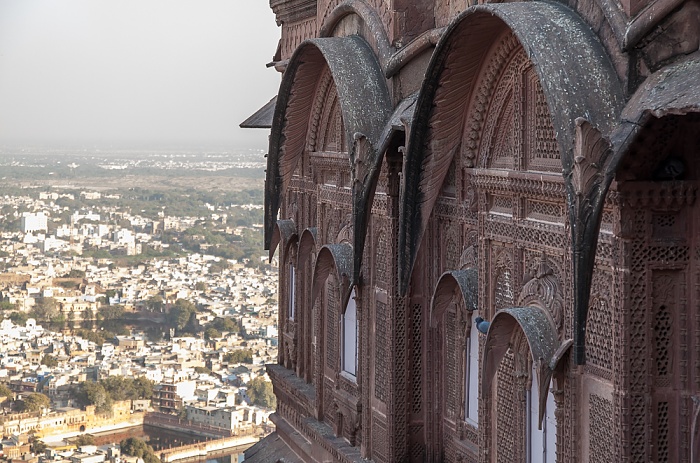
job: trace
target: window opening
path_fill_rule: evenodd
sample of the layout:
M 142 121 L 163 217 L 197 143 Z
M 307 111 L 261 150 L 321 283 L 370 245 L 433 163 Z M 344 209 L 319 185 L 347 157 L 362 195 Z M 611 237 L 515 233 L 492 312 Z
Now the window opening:
M 479 333 L 474 320 L 477 312 L 472 312 L 469 335 L 466 341 L 465 364 L 465 395 L 464 399 L 465 407 L 464 415 L 467 422 L 478 427 L 478 377 L 479 337 Z
M 295 316 L 295 270 L 294 265 L 290 263 L 289 265 L 288 294 L 288 315 L 289 319 L 294 320 Z
M 342 367 L 343 371 L 353 376 L 356 376 L 358 352 L 357 353 L 358 343 L 358 333 L 356 307 L 355 295 L 355 291 L 353 288 L 342 320 L 343 330 L 343 340 Z

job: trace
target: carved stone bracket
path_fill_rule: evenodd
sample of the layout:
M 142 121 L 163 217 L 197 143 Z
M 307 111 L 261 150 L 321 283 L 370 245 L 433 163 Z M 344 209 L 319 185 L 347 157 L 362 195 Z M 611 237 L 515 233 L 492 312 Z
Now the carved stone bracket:
M 608 169 L 613 152 L 611 142 L 602 135 L 600 131 L 583 118 L 576 118 L 576 127 L 573 163 L 570 168 L 564 171 L 573 250 L 574 308 L 574 346 L 573 353 L 575 362 L 580 365 L 585 363 L 585 337 L 588 309 L 596 251 L 605 196 L 612 180 L 613 173 Z

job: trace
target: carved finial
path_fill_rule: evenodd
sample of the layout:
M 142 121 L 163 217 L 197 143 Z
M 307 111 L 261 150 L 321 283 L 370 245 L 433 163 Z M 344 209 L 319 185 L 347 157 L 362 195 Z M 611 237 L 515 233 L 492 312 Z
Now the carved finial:
M 576 118 L 576 140 L 574 148 L 574 162 L 572 176 L 572 181 L 574 189 L 577 195 L 585 195 L 589 194 L 596 184 L 600 183 L 600 174 L 607 158 L 612 152 L 612 147 L 610 141 L 602 135 L 600 131 L 584 118 Z

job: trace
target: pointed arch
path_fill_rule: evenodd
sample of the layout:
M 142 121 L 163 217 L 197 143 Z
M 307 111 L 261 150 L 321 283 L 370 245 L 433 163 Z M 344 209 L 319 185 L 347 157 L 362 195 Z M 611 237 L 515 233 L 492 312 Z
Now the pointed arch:
M 281 196 L 286 190 L 304 149 L 309 128 L 309 113 L 316 91 L 318 77 L 325 67 L 329 70 L 337 91 L 346 139 L 352 146 L 348 167 L 352 169 L 353 211 L 355 219 L 365 217 L 380 168 L 383 153 L 376 148 L 381 145 L 380 136 L 390 117 L 392 106 L 386 82 L 373 51 L 364 39 L 358 36 L 340 38 L 334 37 L 307 40 L 302 43 L 291 58 L 280 88 L 272 126 L 267 166 L 265 200 L 265 246 L 268 250 L 271 245 L 273 229 L 279 209 Z M 354 246 L 358 254 L 355 260 L 360 261 L 363 250 L 367 219 L 355 223 Z
M 340 295 L 340 307 L 346 307 L 351 293 L 352 266 L 353 252 L 352 246 L 346 243 L 325 245 L 320 250 L 317 257 L 312 282 L 312 306 L 316 300 L 328 276 L 333 273 L 339 285 Z
M 328 37 L 333 35 L 336 27 L 343 18 L 349 15 L 355 15 L 359 17 L 366 28 L 364 37 L 376 50 L 382 69 L 385 69 L 388 61 L 393 51 L 381 19 L 375 10 L 371 8 L 364 2 L 360 0 L 346 0 L 338 5 L 324 20 L 319 30 L 319 37 Z
M 298 247 L 297 257 L 298 261 L 298 265 L 301 266 L 305 264 L 306 260 L 312 253 L 316 252 L 317 240 L 317 227 L 309 227 L 304 230 L 299 238 Z
M 278 245 L 280 245 L 281 242 L 280 261 L 286 258 L 290 245 L 296 241 L 297 235 L 296 225 L 292 219 L 285 219 L 283 220 L 278 220 L 275 224 L 273 231 L 269 253 L 269 260 L 271 262 Z
M 459 270 L 447 271 L 440 277 L 433 293 L 431 304 L 431 322 L 453 302 L 455 296 L 459 296 L 467 311 L 472 312 L 478 309 L 478 269 L 474 268 L 469 268 L 464 270 Z
M 539 386 L 539 423 L 543 420 L 546 404 L 548 389 L 542 385 L 549 384 L 554 372 L 558 367 L 561 359 L 572 344 L 573 340 L 567 340 L 562 343 L 558 340 L 557 331 L 545 309 L 539 307 L 532 306 L 526 307 L 511 308 L 500 310 L 491 321 L 484 348 L 482 363 L 482 391 L 488 393 L 501 361 L 515 338 L 522 336 L 526 339 L 530 354 L 537 376 Z
M 561 4 L 540 2 L 520 2 L 482 5 L 470 8 L 456 18 L 448 28 L 436 48 L 428 68 L 418 101 L 409 139 L 404 172 L 404 190 L 399 227 L 399 248 L 406 250 L 399 255 L 399 281 L 401 294 L 406 293 L 417 254 L 428 220 L 454 155 L 459 151 L 465 116 L 464 108 L 476 97 L 472 94 L 481 69 L 496 38 L 508 31 L 512 32 L 525 51 L 539 78 L 551 116 L 562 164 L 565 168 L 573 164 L 573 142 L 576 117 L 586 113 L 605 130 L 609 130 L 619 114 L 624 100 L 622 88 L 609 58 L 590 28 L 571 10 Z M 590 69 L 599 70 L 591 74 Z

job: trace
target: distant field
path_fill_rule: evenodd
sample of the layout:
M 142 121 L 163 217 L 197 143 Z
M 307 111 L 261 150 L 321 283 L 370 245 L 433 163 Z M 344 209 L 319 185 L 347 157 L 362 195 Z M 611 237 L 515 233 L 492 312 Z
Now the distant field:
M 238 191 L 264 188 L 265 155 L 260 151 L 190 150 L 177 149 L 121 150 L 74 150 L 54 148 L 0 147 L 0 184 L 7 186 L 32 187 L 49 187 L 57 189 L 88 189 L 102 191 L 121 188 L 141 188 L 153 190 L 183 190 L 192 189 L 204 191 Z
M 191 189 L 207 191 L 242 191 L 248 189 L 262 189 L 264 185 L 264 177 L 252 178 L 214 175 L 208 176 L 192 176 L 140 175 L 136 173 L 127 176 L 117 177 L 48 178 L 20 179 L 4 178 L 1 183 L 8 186 L 33 187 L 51 187 L 57 189 L 88 189 L 98 191 L 106 191 L 119 188 L 140 188 L 154 190 L 180 190 Z

